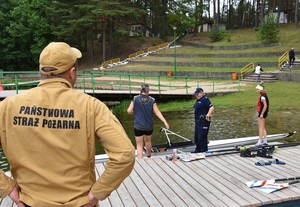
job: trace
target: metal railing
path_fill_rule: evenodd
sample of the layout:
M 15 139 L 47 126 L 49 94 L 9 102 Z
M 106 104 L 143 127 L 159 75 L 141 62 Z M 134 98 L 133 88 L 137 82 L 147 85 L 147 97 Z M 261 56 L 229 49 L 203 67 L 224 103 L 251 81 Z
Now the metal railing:
M 6 90 L 11 89 L 16 91 L 16 93 L 17 95 L 20 87 L 27 88 L 33 87 L 37 85 L 40 81 L 40 75 L 38 71 L 19 71 L 13 72 L 7 71 L 9 72 L 4 71 L 0 71 L 0 76 L 2 80 L 2 86 L 4 90 Z
M 133 53 L 128 56 L 128 58 L 134 58 L 139 56 L 145 53 L 143 52 L 145 51 L 141 50 L 140 51 Z
M 165 76 L 158 75 L 142 74 L 130 74 L 118 73 L 99 71 L 92 71 L 90 72 L 84 72 L 80 74 L 76 83 L 75 88 L 81 89 L 85 92 L 99 93 L 99 91 L 103 90 L 107 91 L 111 90 L 120 91 L 120 92 L 125 91 L 129 93 L 135 93 L 140 91 L 140 87 L 142 83 L 146 83 L 150 85 L 152 93 L 163 94 L 184 94 L 188 95 L 192 94 L 195 88 L 200 87 L 204 88 L 208 92 L 214 93 L 220 91 L 240 91 L 240 83 L 238 79 L 238 81 L 232 82 L 230 74 L 226 77 L 216 76 L 212 77 L 202 76 L 167 76 L 167 71 Z
M 100 67 L 105 68 L 106 68 L 115 63 L 116 63 L 120 62 L 120 58 L 117 58 L 109 60 L 103 62 Z
M 288 51 L 285 52 L 285 53 L 278 58 L 278 69 L 281 68 L 282 65 L 289 60 L 289 58 Z
M 254 71 L 254 66 L 255 66 L 253 62 L 252 62 L 248 64 L 241 69 L 241 78 L 244 78 L 245 75 L 249 73 Z
M 203 76 L 167 76 L 167 71 L 165 75 L 137 74 L 129 74 L 109 72 L 99 71 L 79 71 L 77 81 L 75 85 L 76 89 L 95 94 L 104 92 L 108 93 L 112 90 L 117 91 L 121 93 L 125 91 L 130 94 L 135 93 L 140 91 L 140 87 L 142 83 L 146 83 L 150 85 L 152 92 L 158 94 L 175 94 L 188 95 L 192 94 L 197 87 L 202 87 L 206 92 L 211 93 L 222 91 L 240 91 L 240 84 L 239 80 L 233 82 L 230 75 L 226 76 L 215 76 L 211 77 Z M 16 95 L 20 89 L 28 89 L 36 86 L 40 81 L 40 76 L 38 71 L 31 71 L 29 72 L 0 72 L 3 76 L 2 83 L 4 90 L 16 90 Z
M 155 46 L 153 46 L 148 48 L 148 52 L 151 52 L 156 51 L 161 49 L 166 48 L 168 47 L 169 43 L 165 43 Z

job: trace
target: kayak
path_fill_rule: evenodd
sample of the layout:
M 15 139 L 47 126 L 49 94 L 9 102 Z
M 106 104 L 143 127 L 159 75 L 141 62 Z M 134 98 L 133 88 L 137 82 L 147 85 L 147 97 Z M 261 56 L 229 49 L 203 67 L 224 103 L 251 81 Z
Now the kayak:
M 208 143 L 208 148 L 211 149 L 221 148 L 232 147 L 247 145 L 256 144 L 259 138 L 258 136 L 251 136 L 253 137 L 236 138 L 230 139 L 218 140 L 210 141 L 209 145 Z M 284 139 L 289 137 L 296 133 L 295 132 L 291 132 L 289 133 L 275 134 L 271 135 L 267 135 L 267 138 L 268 142 L 271 142 Z
M 164 131 L 167 137 L 168 141 L 168 142 L 164 144 L 154 145 L 152 147 L 153 155 L 164 155 L 168 150 L 173 149 L 178 149 L 178 150 L 187 152 L 195 149 L 195 147 L 194 143 L 190 140 L 165 128 L 161 128 L 161 131 Z M 237 148 L 243 146 L 256 144 L 259 138 L 258 136 L 252 136 L 250 137 L 234 138 L 219 140 L 213 140 L 209 141 L 208 148 L 210 150 L 218 149 Z M 284 133 L 278 134 L 268 135 L 267 138 L 268 142 L 272 142 L 280 140 L 283 140 L 291 136 L 297 132 L 295 131 L 293 132 Z M 102 162 L 107 161 L 108 157 L 105 153 L 100 155 L 95 155 L 96 161 L 97 162 Z M 183 139 L 185 140 L 181 142 L 171 142 L 169 138 L 169 134 L 177 136 Z
M 195 147 L 194 143 L 190 140 L 180 135 L 165 128 L 161 128 L 161 131 L 165 132 L 166 138 L 167 136 L 168 143 L 165 144 L 155 145 L 153 147 L 154 152 L 160 152 L 165 151 L 169 149 L 179 148 L 187 149 L 185 148 L 191 149 L 195 148 Z M 208 146 L 209 150 L 221 148 L 229 148 L 242 146 L 256 144 L 259 138 L 258 136 L 252 136 L 250 137 L 234 138 L 218 140 L 213 140 L 209 141 Z M 297 132 L 295 131 L 293 132 L 285 133 L 269 135 L 267 137 L 268 142 L 273 142 L 278 140 L 282 140 L 291 136 Z M 174 135 L 180 138 L 184 139 L 184 141 L 180 142 L 176 142 L 174 143 L 170 141 L 169 136 L 170 135 Z

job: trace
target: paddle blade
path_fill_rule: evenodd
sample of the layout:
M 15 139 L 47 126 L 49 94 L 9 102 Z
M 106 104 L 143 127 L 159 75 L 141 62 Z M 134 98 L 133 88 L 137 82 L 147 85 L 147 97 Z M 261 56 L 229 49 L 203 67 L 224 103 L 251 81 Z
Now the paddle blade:
M 251 188 L 255 187 L 259 187 L 267 184 L 274 184 L 275 182 L 275 180 L 252 180 L 254 181 L 250 181 L 246 182 L 246 185 Z
M 289 186 L 289 183 L 285 183 L 279 184 L 274 183 L 272 184 L 267 184 L 258 188 L 258 190 L 262 191 L 266 193 L 271 193 L 275 191 L 280 190 Z
M 185 154 L 180 154 L 179 156 L 181 161 L 188 162 L 196 160 L 205 159 L 205 154 L 203 153 L 187 153 Z

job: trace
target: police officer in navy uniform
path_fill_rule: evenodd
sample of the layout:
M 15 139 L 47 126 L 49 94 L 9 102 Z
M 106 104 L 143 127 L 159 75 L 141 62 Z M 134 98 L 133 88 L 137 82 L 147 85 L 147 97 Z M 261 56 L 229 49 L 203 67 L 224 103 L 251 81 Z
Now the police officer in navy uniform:
M 206 152 L 208 149 L 208 138 L 207 138 L 209 130 L 211 119 L 211 117 L 214 111 L 214 107 L 211 102 L 205 94 L 202 88 L 196 88 L 195 92 L 194 93 L 196 99 L 197 99 L 195 104 L 194 105 L 195 124 L 194 141 L 194 142 L 196 146 L 195 152 L 194 150 L 193 153 Z

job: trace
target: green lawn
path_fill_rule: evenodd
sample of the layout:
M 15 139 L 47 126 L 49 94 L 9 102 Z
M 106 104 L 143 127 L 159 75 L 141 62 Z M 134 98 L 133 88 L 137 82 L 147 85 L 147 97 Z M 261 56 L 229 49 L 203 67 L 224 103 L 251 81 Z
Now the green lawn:
M 268 62 L 275 62 L 275 64 L 278 60 L 278 58 L 277 56 L 269 57 L 259 56 L 257 57 L 241 57 L 217 58 L 209 57 L 211 58 L 203 57 L 176 57 L 176 61 L 179 62 L 250 62 L 261 62 L 259 63 Z M 149 56 L 136 60 L 138 62 L 146 61 L 159 62 L 174 62 L 174 57 L 156 56 Z
M 276 82 L 272 83 L 265 83 L 265 87 L 270 101 L 270 111 L 300 111 L 300 98 L 299 94 L 300 88 L 300 83 L 290 82 Z M 259 95 L 255 89 L 256 83 L 245 86 L 241 92 L 236 92 L 228 94 L 222 96 L 218 96 L 210 97 L 210 93 L 206 95 L 210 98 L 216 109 L 222 109 L 235 108 L 242 109 L 246 110 L 256 108 L 257 102 Z M 177 101 L 165 102 L 159 102 L 159 107 L 162 112 L 171 111 L 179 111 L 190 110 L 196 100 L 192 99 L 190 100 Z M 114 108 L 114 112 L 119 111 L 126 111 L 126 110 L 130 101 L 126 100 L 121 102 L 122 103 Z
M 267 57 L 262 54 L 272 52 L 283 52 L 288 51 L 291 47 L 295 48 L 296 57 L 300 56 L 300 42 L 297 37 L 300 35 L 300 29 L 295 29 L 294 24 L 285 24 L 280 26 L 280 46 L 255 48 L 239 50 L 215 50 L 204 48 L 198 48 L 186 46 L 176 48 L 176 54 L 228 54 L 251 53 L 261 53 L 261 55 L 256 57 L 226 58 L 183 58 L 177 57 L 176 62 L 229 62 L 255 62 L 253 63 L 273 62 L 277 63 L 279 57 Z M 270 110 L 279 111 L 283 110 L 294 111 L 300 111 L 300 98 L 299 94 L 300 88 L 300 83 L 292 82 L 283 82 L 279 81 L 272 83 L 265 83 L 268 96 L 270 100 Z M 247 109 L 256 107 L 258 95 L 255 89 L 255 82 L 249 86 L 245 87 L 243 91 L 225 95 L 224 96 L 210 97 L 216 108 L 240 108 Z M 231 37 L 231 41 L 224 40 L 220 42 L 214 43 L 209 42 L 208 35 L 207 33 L 200 33 L 196 35 L 189 35 L 184 38 L 184 40 L 192 42 L 214 46 L 228 46 L 239 45 L 260 44 L 256 36 L 256 31 L 253 29 L 236 30 L 228 31 Z M 113 70 L 140 71 L 174 71 L 174 66 L 153 66 L 140 63 L 138 64 L 129 64 L 113 68 Z M 176 71 L 193 71 L 216 72 L 240 72 L 241 68 L 223 67 L 206 67 L 178 66 L 177 64 Z M 163 111 L 168 111 L 189 110 L 194 103 L 195 100 L 191 100 L 187 101 L 176 101 L 168 103 L 159 103 L 159 108 Z M 173 62 L 175 57 L 164 57 L 163 54 L 174 54 L 174 49 L 169 49 L 158 52 L 162 57 L 154 57 L 148 56 L 146 60 L 151 61 Z M 264 72 L 271 71 L 278 71 L 278 67 L 264 67 L 263 65 Z M 292 73 L 299 73 L 300 70 L 296 70 Z
M 112 68 L 114 69 L 112 70 L 116 72 L 125 70 L 128 71 L 174 71 L 174 66 L 157 66 L 142 64 L 135 64 L 133 65 L 129 64 L 127 65 L 120 66 Z M 177 64 L 176 71 L 189 71 L 214 72 L 240 72 L 242 68 L 236 67 L 203 67 L 183 66 L 178 66 Z M 265 72 L 278 70 L 277 67 L 263 67 L 263 68 Z M 109 70 L 110 69 L 106 70 L 109 71 Z
M 270 101 L 270 110 L 278 111 L 285 110 L 294 111 L 292 110 L 300 111 L 300 98 L 299 94 L 300 88 L 300 83 L 290 82 L 275 82 L 273 83 L 265 83 L 266 91 L 269 97 Z M 255 83 L 254 85 L 245 87 L 243 91 L 229 94 L 221 96 L 212 97 L 210 98 L 216 108 L 242 108 L 246 110 L 250 108 L 256 107 L 257 101 L 259 96 L 255 89 Z M 172 103 L 160 103 L 159 106 L 162 111 L 183 110 L 188 110 L 193 104 L 195 100 L 188 101 L 180 101 Z
M 252 48 L 240 50 L 224 50 L 218 49 L 220 50 L 204 48 L 199 48 L 188 46 L 183 46 L 181 47 L 177 47 L 176 49 L 176 53 L 179 54 L 230 54 L 249 53 L 260 53 L 277 52 L 281 52 L 283 53 L 289 50 L 290 48 L 291 47 L 276 46 L 268 47 Z M 174 49 L 172 48 L 165 50 L 159 52 L 159 54 L 174 54 Z
M 280 45 L 271 47 L 269 46 L 239 50 L 227 50 L 203 48 L 185 46 L 176 48 L 176 55 L 177 53 L 176 61 L 177 63 L 182 62 L 233 62 L 260 63 L 263 65 L 264 62 L 274 62 L 276 65 L 280 56 L 269 56 L 263 55 L 268 53 L 275 52 L 283 53 L 289 50 L 292 46 L 295 48 L 296 56 L 297 58 L 297 48 L 300 48 L 300 41 L 297 41 L 296 37 L 300 35 L 300 29 L 295 29 L 293 24 L 280 25 Z M 208 33 L 199 33 L 195 35 L 188 35 L 182 40 L 200 44 L 204 44 L 212 46 L 232 46 L 241 45 L 260 44 L 257 38 L 257 31 L 253 29 L 240 29 L 238 30 L 232 30 L 228 31 L 231 38 L 230 42 L 225 39 L 221 42 L 211 43 L 208 37 Z M 168 62 L 173 63 L 174 61 L 174 48 L 169 48 L 155 53 L 161 56 L 149 56 L 140 58 L 134 61 L 139 63 L 124 65 L 126 66 L 120 66 L 110 69 L 112 70 L 121 71 L 119 70 L 134 71 L 173 71 L 175 66 L 159 66 L 143 64 L 142 61 Z M 193 71 L 216 72 L 239 72 L 242 68 L 234 67 L 208 67 L 178 66 L 177 64 L 177 71 Z M 241 53 L 259 53 L 259 55 L 255 55 L 252 57 L 233 57 L 229 58 L 215 57 L 186 57 L 182 58 L 179 54 L 239 54 Z M 268 71 L 277 71 L 278 67 L 269 67 L 263 66 L 265 72 Z M 170 57 L 163 56 L 167 53 Z M 299 73 L 299 70 L 294 72 Z

